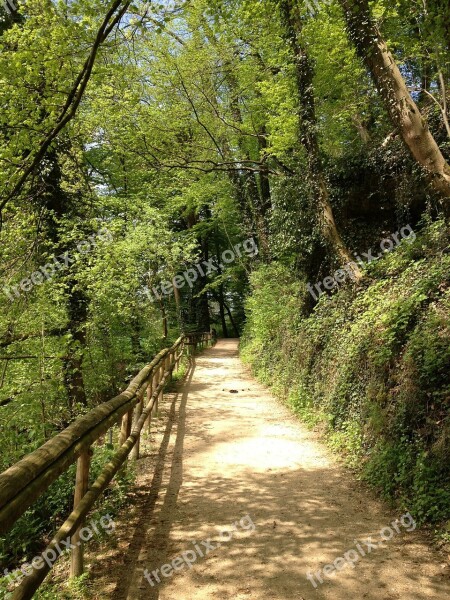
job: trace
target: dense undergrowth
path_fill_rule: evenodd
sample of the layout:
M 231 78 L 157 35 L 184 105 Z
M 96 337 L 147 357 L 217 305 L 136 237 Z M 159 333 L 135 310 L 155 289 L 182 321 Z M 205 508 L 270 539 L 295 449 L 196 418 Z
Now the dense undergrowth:
M 0 538 L 0 600 L 9 600 L 12 587 L 7 577 L 1 577 L 8 574 L 5 568 L 11 573 L 16 573 L 26 563 L 31 562 L 32 558 L 41 554 L 45 547 L 72 509 L 76 468 L 76 464 L 72 464 L 68 470 L 59 477 L 39 500 L 30 507 L 7 534 Z M 136 470 L 133 461 L 128 461 L 126 469 L 120 471 L 86 520 L 87 525 L 92 522 L 98 523 L 106 514 L 113 520 L 130 501 L 129 494 L 136 480 Z M 87 574 L 66 583 L 66 572 L 63 576 L 47 582 L 34 596 L 39 600 L 49 600 L 55 598 L 70 600 L 77 600 L 84 597 L 90 583 Z M 117 450 L 119 430 L 117 426 L 111 430 L 111 440 L 93 448 L 90 470 L 90 482 L 95 481 L 104 467 L 111 459 Z M 184 357 L 177 372 L 173 373 L 172 379 L 167 388 L 168 393 L 173 391 L 177 383 L 185 377 L 188 369 L 188 361 Z M 95 531 L 95 538 L 98 544 L 109 536 L 101 527 Z
M 248 320 L 242 344 L 242 355 L 263 382 L 272 386 L 277 395 L 286 399 L 294 411 L 311 426 L 320 425 L 332 447 L 344 455 L 348 464 L 360 471 L 362 477 L 380 491 L 382 496 L 408 508 L 419 523 L 438 523 L 450 518 L 450 417 L 449 413 L 450 315 L 448 232 L 443 221 L 426 225 L 414 241 L 404 241 L 399 248 L 367 267 L 366 276 L 358 287 L 348 286 L 329 296 L 322 296 L 311 315 L 306 314 L 305 301 L 295 277 L 287 268 L 279 264 L 263 266 L 252 275 L 252 294 L 247 303 Z
M 56 531 L 66 518 L 72 509 L 76 466 L 74 463 L 47 491 L 39 500 L 30 507 L 7 534 L 0 538 L 0 565 L 2 574 L 15 573 L 26 563 L 30 563 L 33 557 L 40 555 Z M 128 469 L 120 472 L 89 517 L 88 522 L 98 522 L 105 514 L 113 518 L 127 501 L 127 495 L 135 479 L 134 469 L 131 464 Z M 100 447 L 96 447 L 91 461 L 90 479 L 92 483 L 115 453 L 113 446 L 108 443 Z M 8 579 L 0 576 L 0 599 L 9 598 L 10 585 Z M 100 528 L 96 533 L 96 537 L 107 536 Z

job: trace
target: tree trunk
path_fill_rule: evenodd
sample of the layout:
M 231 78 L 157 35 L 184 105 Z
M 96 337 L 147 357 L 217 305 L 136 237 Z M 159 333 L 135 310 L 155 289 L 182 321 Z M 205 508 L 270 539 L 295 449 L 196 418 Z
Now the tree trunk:
M 240 175 L 237 171 L 229 170 L 230 180 L 236 191 L 237 200 L 243 214 L 244 224 L 250 237 L 256 235 L 260 252 L 261 259 L 266 262 L 270 262 L 270 254 L 267 213 L 271 205 L 271 200 L 268 168 L 264 165 L 259 174 L 260 180 L 259 188 L 256 173 L 250 171 Z M 240 95 L 239 84 L 232 69 L 225 69 L 225 75 L 229 96 L 229 106 L 235 122 L 240 125 L 244 123 L 239 102 Z M 207 20 L 202 18 L 202 24 L 207 38 L 214 47 L 219 46 L 216 37 Z M 245 146 L 243 136 L 238 136 L 238 146 L 244 160 L 251 160 L 250 152 Z M 224 148 L 224 155 L 233 159 L 233 153 L 229 143 L 225 138 L 223 142 Z M 217 108 L 219 108 L 219 104 L 215 99 Z M 250 226 L 253 231 L 248 231 Z
M 141 363 L 145 362 L 146 358 L 141 346 L 141 325 L 138 314 L 137 308 L 135 314 L 131 318 L 129 323 L 131 344 L 133 359 L 135 363 Z
M 198 331 L 209 332 L 211 327 L 209 305 L 208 292 L 203 292 L 204 288 L 207 286 L 208 282 L 207 276 L 200 275 L 194 287 L 195 292 L 199 295 L 196 299 L 197 313 L 197 327 Z M 202 251 L 202 262 L 208 262 L 209 256 L 208 241 L 207 236 L 203 236 L 200 240 Z M 196 285 L 196 284 L 198 284 L 198 289 Z
M 166 308 L 165 306 L 163 297 L 161 296 L 159 299 L 160 308 L 161 312 L 162 325 L 163 331 L 163 336 L 164 340 L 167 339 L 168 335 L 168 324 Z
M 264 165 L 259 174 L 260 186 L 258 189 L 258 181 L 255 172 L 247 172 L 242 176 L 238 174 L 234 176 L 240 178 L 242 183 L 239 187 L 244 193 L 248 199 L 248 203 L 251 213 L 251 220 L 257 235 L 262 260 L 266 262 L 270 261 L 270 251 L 268 231 L 268 214 L 271 207 L 271 196 L 269 179 L 267 166 Z M 239 91 L 238 83 L 233 73 L 229 72 L 226 80 L 229 88 L 230 100 L 230 107 L 234 119 L 239 125 L 243 125 L 243 119 L 238 99 Z M 251 160 L 250 154 L 244 143 L 242 136 L 239 136 L 238 141 L 239 148 L 245 160 Z M 258 146 L 260 151 L 266 147 L 266 143 L 265 138 L 258 138 Z M 264 126 L 261 133 L 265 133 Z
M 228 305 L 224 302 L 224 305 L 225 309 L 227 312 L 232 326 L 236 337 L 239 337 L 239 331 L 237 327 L 231 311 Z
M 259 187 L 256 173 L 248 172 L 241 174 L 233 170 L 229 170 L 229 178 L 236 192 L 236 198 L 241 209 L 245 226 L 249 237 L 256 235 L 260 252 L 260 257 L 265 263 L 270 261 L 269 232 L 267 213 L 271 206 L 271 200 L 269 178 L 269 171 L 266 165 L 263 165 L 259 174 Z M 226 68 L 225 75 L 229 96 L 229 105 L 234 121 L 240 125 L 244 123 L 239 103 L 240 93 L 238 82 L 232 68 Z M 219 44 L 207 20 L 202 18 L 202 23 L 207 39 L 215 48 Z M 238 136 L 238 146 L 244 160 L 251 160 L 250 152 L 246 147 L 242 136 Z M 233 153 L 226 137 L 222 141 L 225 156 L 233 160 Z M 219 109 L 219 102 L 215 99 L 216 109 Z
M 210 331 L 211 324 L 210 319 L 208 292 L 204 291 L 208 283 L 208 279 L 206 273 L 201 267 L 209 259 L 208 242 L 208 234 L 203 233 L 197 237 L 200 248 L 200 262 L 199 260 L 200 270 L 194 264 L 190 267 L 199 274 L 191 287 L 189 324 L 195 324 L 197 331 L 205 332 Z M 194 211 L 190 211 L 186 216 L 186 220 L 188 229 L 192 229 L 198 222 L 198 216 Z M 205 210 L 206 215 L 206 219 L 210 219 L 210 211 L 207 207 Z
M 350 37 L 356 47 L 358 55 L 363 59 L 382 98 L 391 119 L 414 158 L 426 172 L 428 178 L 434 189 L 446 199 L 450 199 L 450 168 L 429 129 L 425 120 L 416 104 L 412 98 L 398 67 L 371 15 L 368 0 L 340 0 L 345 16 Z
M 184 331 L 183 317 L 182 315 L 181 296 L 180 291 L 176 285 L 175 276 L 172 281 L 176 308 L 177 320 L 178 326 L 180 331 Z
M 224 300 L 224 287 L 223 282 L 221 282 L 218 289 L 218 294 L 215 296 L 219 304 L 219 308 L 222 330 L 223 337 L 227 338 L 229 337 L 228 332 L 225 315 Z M 218 274 L 220 278 L 222 275 L 222 269 L 220 266 L 220 257 L 221 255 L 220 250 L 220 245 L 218 237 L 218 232 L 216 228 L 215 235 L 215 247 L 218 265 Z
M 88 313 L 88 301 L 84 292 L 77 288 L 77 281 L 70 266 L 67 274 L 55 275 L 65 281 L 67 285 L 67 308 L 68 320 L 67 331 L 71 334 L 63 361 L 63 378 L 67 393 L 69 408 L 71 412 L 76 404 L 87 405 L 87 401 L 82 370 L 83 356 L 86 344 L 86 333 L 85 329 Z M 46 210 L 45 224 L 48 236 L 56 255 L 67 249 L 62 246 L 59 221 L 62 217 L 72 213 L 74 209 L 61 187 L 61 171 L 56 150 L 50 150 L 47 155 L 48 164 L 51 166 L 45 174 L 45 186 L 39 200 Z
M 71 412 L 76 404 L 87 405 L 87 399 L 85 391 L 82 368 L 83 356 L 86 345 L 86 335 L 85 326 L 87 319 L 87 313 L 88 309 L 86 295 L 81 291 L 70 291 L 68 299 L 68 309 L 69 323 L 68 328 L 71 334 L 71 340 L 68 344 L 67 353 L 64 359 L 64 380 L 68 396 L 68 402 Z
M 366 125 L 358 114 L 354 114 L 352 117 L 352 122 L 357 130 L 360 137 L 363 143 L 366 145 L 371 141 L 371 137 Z
M 262 211 L 267 222 L 269 212 L 272 206 L 271 197 L 271 192 L 269 175 L 269 171 L 267 163 L 267 131 L 265 126 L 262 126 L 259 131 L 258 144 L 259 151 L 263 164 L 260 173 L 260 189 L 262 204 Z
M 318 140 L 313 87 L 313 67 L 305 48 L 302 44 L 300 37 L 302 30 L 302 22 L 299 17 L 293 0 L 281 0 L 280 6 L 285 38 L 290 47 L 293 56 L 295 60 L 295 67 L 299 105 L 300 127 L 300 141 L 305 150 L 308 163 L 308 179 L 314 194 L 324 237 L 331 246 L 336 256 L 342 264 L 348 264 L 353 272 L 355 279 L 360 279 L 362 274 L 341 237 L 336 225 L 330 201 L 328 188 L 323 169 Z
M 229 338 L 228 330 L 226 322 L 225 314 L 225 310 L 224 293 L 223 284 L 219 284 L 218 293 L 214 295 L 219 305 L 220 318 L 221 322 L 222 330 L 222 334 L 224 338 Z

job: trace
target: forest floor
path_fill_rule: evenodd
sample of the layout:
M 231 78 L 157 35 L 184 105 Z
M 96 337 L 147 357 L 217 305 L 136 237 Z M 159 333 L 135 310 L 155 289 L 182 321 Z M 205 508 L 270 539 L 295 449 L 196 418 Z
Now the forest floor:
M 433 550 L 426 535 L 413 529 L 411 520 L 380 502 L 319 440 L 317 434 L 306 429 L 291 412 L 254 379 L 238 358 L 238 340 L 220 340 L 217 345 L 198 356 L 177 392 L 166 395 L 157 428 L 143 447 L 133 501 L 116 520 L 116 535 L 113 545 L 91 560 L 92 598 L 122 600 L 203 600 L 207 599 L 252 600 L 396 600 L 449 599 L 450 593 L 449 578 L 443 555 Z M 155 571 L 160 583 L 150 574 L 153 585 L 144 578 L 144 569 Z M 329 568 L 327 577 L 322 568 L 334 562 L 338 570 Z M 176 570 L 162 566 L 175 560 Z M 306 576 L 308 572 L 316 573 L 312 583 Z M 388 540 L 381 544 L 381 530 Z M 192 564 L 189 570 L 183 556 Z

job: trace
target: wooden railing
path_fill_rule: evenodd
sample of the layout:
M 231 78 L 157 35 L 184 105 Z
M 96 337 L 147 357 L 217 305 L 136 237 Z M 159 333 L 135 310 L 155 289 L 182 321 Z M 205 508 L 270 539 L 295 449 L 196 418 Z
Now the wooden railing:
M 88 513 L 129 457 L 138 460 L 141 433 L 146 422 L 150 431 L 153 416 L 158 414 L 158 404 L 162 399 L 164 389 L 171 377 L 173 371 L 178 369 L 181 358 L 186 348 L 190 354 L 214 341 L 211 333 L 190 333 L 180 337 L 171 348 L 162 350 L 130 383 L 126 390 L 114 398 L 98 406 L 76 420 L 67 428 L 49 440 L 39 448 L 0 474 L 0 535 L 7 532 L 31 505 L 76 461 L 77 465 L 73 511 L 54 536 L 44 552 L 52 552 L 59 558 L 59 544 L 70 537 L 73 548 L 71 558 L 71 577 L 83 574 L 83 543 L 79 534 Z M 92 485 L 89 485 L 91 446 L 117 422 L 121 422 L 118 449 Z M 27 600 L 31 598 L 44 580 L 54 563 L 45 563 L 38 569 L 31 566 L 28 574 L 13 592 L 12 600 Z

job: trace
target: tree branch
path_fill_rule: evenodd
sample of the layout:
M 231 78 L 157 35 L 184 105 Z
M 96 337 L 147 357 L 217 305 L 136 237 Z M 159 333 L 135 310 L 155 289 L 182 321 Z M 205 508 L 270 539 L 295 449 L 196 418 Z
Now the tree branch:
M 37 333 L 32 333 L 22 334 L 14 336 L 10 334 L 6 334 L 3 339 L 0 339 L 0 348 L 5 348 L 13 344 L 18 342 L 22 342 L 32 338 L 41 337 L 41 332 Z M 45 334 L 48 336 L 59 336 L 64 335 L 68 330 L 67 326 L 62 328 L 55 328 L 50 330 Z
M 25 169 L 10 193 L 0 202 L 0 229 L 1 231 L 3 218 L 2 213 L 7 203 L 21 192 L 30 175 L 36 168 L 44 157 L 49 147 L 61 131 L 75 115 L 91 76 L 99 48 L 106 39 L 125 13 L 132 0 L 115 0 L 105 17 L 98 31 L 90 53 L 72 87 L 65 104 L 52 131 L 46 137 L 41 143 L 39 148 L 30 164 Z

